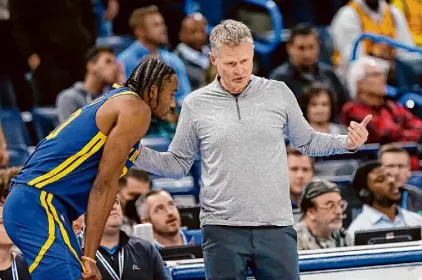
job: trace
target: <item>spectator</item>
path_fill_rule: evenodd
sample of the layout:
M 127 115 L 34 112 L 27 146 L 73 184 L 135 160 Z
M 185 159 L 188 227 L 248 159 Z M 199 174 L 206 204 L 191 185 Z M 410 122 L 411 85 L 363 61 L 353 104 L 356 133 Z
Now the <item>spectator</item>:
M 125 176 L 120 179 L 119 184 L 120 186 L 118 195 L 124 215 L 123 220 L 122 230 L 126 232 L 127 235 L 132 235 L 133 227 L 136 224 L 141 222 L 140 218 L 137 213 L 135 204 L 138 198 L 151 190 L 151 182 L 149 176 L 149 174 L 145 171 L 132 167 Z
M 180 32 L 180 40 L 181 42 L 177 47 L 174 53 L 178 55 L 183 62 L 184 62 L 192 90 L 196 90 L 203 84 L 205 77 L 205 73 L 210 63 L 209 56 L 210 48 L 206 45 L 207 41 L 207 32 L 206 34 L 207 21 L 203 15 L 199 13 L 197 13 L 188 16 L 183 20 Z
M 299 152 L 292 147 L 290 145 L 287 150 L 288 167 L 288 171 L 290 186 L 290 196 L 293 209 L 294 208 L 299 208 L 299 201 L 302 193 L 303 187 L 311 181 L 314 176 L 314 162 L 312 158 Z
M 335 118 L 335 105 L 332 91 L 329 86 L 323 83 L 316 82 L 305 88 L 303 95 L 299 97 L 299 104 L 306 119 L 313 129 L 319 132 L 326 133 L 347 135 L 348 132 L 345 126 L 333 122 Z M 315 165 L 314 172 L 317 176 L 326 176 L 351 175 L 356 168 L 358 164 L 357 160 L 347 159 L 338 159 L 336 160 L 317 160 Z
M 121 230 L 122 220 L 122 211 L 118 198 L 115 203 L 107 220 L 106 224 L 99 248 L 96 254 L 97 263 L 103 280 L 107 280 L 122 279 L 122 274 L 126 280 L 146 280 L 155 279 L 160 280 L 169 278 L 162 259 L 157 249 L 150 242 L 134 237 L 130 237 Z
M 316 82 L 312 84 L 304 90 L 304 94 L 298 99 L 303 113 L 308 122 L 314 130 L 325 133 L 336 134 L 347 134 L 347 129 L 345 126 L 334 123 L 333 122 L 335 118 L 335 104 L 332 90 L 328 85 Z
M 332 90 L 336 107 L 340 110 L 345 103 L 349 100 L 349 95 L 334 72 L 327 66 L 318 62 L 320 46 L 317 30 L 307 24 L 300 24 L 292 28 L 286 47 L 289 57 L 288 61 L 275 69 L 271 74 L 269 78 L 280 81 L 285 82 L 295 95 L 296 97 L 300 97 L 303 93 L 304 87 L 308 86 L 314 82 L 323 82 L 329 85 Z
M 406 209 L 414 212 L 418 212 L 422 214 L 422 191 L 416 187 L 406 184 L 411 176 L 411 160 L 410 156 L 406 150 L 392 143 L 386 145 L 381 146 L 379 154 L 379 160 L 383 166 L 386 170 L 387 174 L 393 177 L 396 183 L 402 192 L 402 199 L 400 203 L 401 206 Z
M 81 215 L 78 219 L 72 222 L 72 227 L 73 231 L 75 234 L 79 245 L 82 252 L 83 246 L 85 222 L 85 215 Z
M 75 82 L 83 79 L 85 65 L 84 56 L 88 49 L 95 44 L 96 35 L 95 28 L 95 17 L 92 4 L 90 0 L 72 1 L 61 1 L 49 0 L 40 2 L 29 0 L 14 0 L 9 2 L 10 18 L 14 24 L 14 31 L 20 51 L 32 72 L 37 90 L 37 105 L 49 106 L 55 104 L 57 94 L 64 89 L 69 87 Z
M 324 180 L 314 180 L 305 186 L 301 199 L 300 206 L 303 216 L 300 222 L 296 225 L 298 250 L 312 250 L 347 246 L 346 235 L 342 229 L 344 213 L 347 207 L 347 201 L 343 200 L 339 189 L 337 185 Z
M 406 19 L 415 44 L 420 47 L 422 46 L 422 2 L 417 0 L 392 0 L 392 4 L 400 10 L 404 15 Z
M 365 230 L 386 229 L 400 227 L 422 226 L 422 217 L 415 213 L 404 209 L 398 206 L 401 196 L 400 190 L 393 177 L 388 175 L 387 170 L 378 162 L 368 162 L 359 167 L 353 179 L 353 185 L 363 203 L 364 203 L 362 213 L 355 218 L 348 229 L 348 233 L 353 241 L 354 235 L 356 231 Z
M 9 162 L 9 154 L 7 148 L 7 144 L 6 139 L 4 135 L 3 130 L 0 123 L 0 168 L 3 167 L 7 167 L 7 166 Z
M 26 111 L 33 107 L 33 103 L 34 101 L 30 93 L 30 88 L 28 83 L 25 79 L 25 74 L 27 71 L 27 65 L 20 52 L 17 46 L 16 36 L 14 36 L 13 23 L 10 17 L 9 7 L 8 3 L 11 0 L 0 0 L 0 38 L 2 38 L 2 42 L 0 45 L 0 91 L 1 93 L 0 98 L 1 106 L 4 107 L 17 105 L 22 111 Z
M 85 216 L 83 215 L 81 215 L 78 219 L 72 222 L 72 227 L 73 231 L 75 234 L 76 235 L 80 234 L 85 226 Z
M 422 131 L 422 121 L 397 102 L 391 101 L 386 99 L 386 77 L 385 72 L 373 58 L 369 57 L 361 57 L 350 66 L 347 80 L 350 91 L 356 99 L 349 102 L 343 107 L 341 115 L 341 122 L 346 125 L 352 121 L 361 122 L 367 114 L 371 114 L 373 117 L 371 122 L 367 128 L 369 132 L 367 143 L 383 143 L 405 141 L 416 141 Z
M 143 223 L 150 223 L 152 224 L 156 248 L 159 248 L 171 246 L 176 246 L 192 244 L 194 240 L 193 236 L 189 236 L 180 229 L 181 225 L 181 221 L 179 212 L 172 197 L 167 191 L 161 190 L 152 190 L 145 194 L 136 202 L 136 206 L 138 213 Z
M 94 8 L 96 12 L 96 18 L 98 30 L 98 36 L 100 37 L 111 36 L 113 32 L 113 27 L 112 22 L 118 14 L 120 6 L 119 4 L 119 0 L 93 0 Z
M 176 93 L 176 100 L 179 106 L 181 105 L 185 95 L 189 94 L 191 90 L 188 78 L 184 64 L 177 55 L 168 51 L 163 48 L 168 42 L 167 28 L 163 17 L 156 6 L 150 6 L 134 10 L 129 19 L 129 24 L 133 31 L 136 38 L 136 41 L 124 51 L 118 55 L 118 59 L 123 66 L 126 77 L 127 78 L 139 62 L 142 59 L 146 56 L 155 57 L 160 59 L 173 68 L 176 72 L 179 83 L 179 87 Z
M 119 76 L 119 70 L 114 52 L 111 48 L 95 46 L 88 51 L 86 55 L 86 74 L 83 82 L 79 81 L 73 84 L 73 86 L 61 92 L 58 96 L 56 102 L 59 121 L 62 122 L 68 118 L 72 113 L 81 108 L 103 93 L 106 86 L 110 86 L 115 82 L 123 82 L 118 80 Z
M 7 280 L 13 280 L 17 279 L 30 280 L 31 278 L 29 273 L 28 266 L 21 254 L 17 254 L 12 251 L 14 245 L 8 236 L 5 230 L 3 223 L 3 220 L 1 217 L 0 222 L 0 279 Z M 5 170 L 0 171 L 0 216 L 2 217 L 3 213 L 3 205 L 5 200 L 7 196 L 11 178 L 19 172 L 20 168 L 10 168 Z
M 385 0 L 351 0 L 348 4 L 339 10 L 333 20 L 331 26 L 331 33 L 336 51 L 332 62 L 340 68 L 338 69 L 342 76 L 346 73 L 348 67 L 354 44 L 358 37 L 363 33 L 372 33 L 388 37 L 409 46 L 415 46 L 404 16 L 397 8 L 388 5 Z M 369 40 L 364 40 L 358 49 L 358 56 L 369 55 L 378 58 L 384 62 L 384 69 L 386 70 L 395 57 L 395 49 L 384 44 L 374 43 Z M 398 50 L 398 54 L 403 56 L 406 52 Z M 351 91 L 351 98 L 355 97 Z

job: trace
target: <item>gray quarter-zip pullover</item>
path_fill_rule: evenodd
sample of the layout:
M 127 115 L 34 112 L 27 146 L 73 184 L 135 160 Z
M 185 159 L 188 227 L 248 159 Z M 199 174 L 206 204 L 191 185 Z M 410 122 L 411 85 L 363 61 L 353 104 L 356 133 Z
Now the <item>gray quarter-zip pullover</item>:
M 295 97 L 285 83 L 252 76 L 247 88 L 239 95 L 232 95 L 224 90 L 217 79 L 206 87 L 197 90 L 188 95 L 184 101 L 176 133 L 167 152 L 157 152 L 144 147 L 135 163 L 137 167 L 165 177 L 180 178 L 189 171 L 196 155 L 200 152 L 202 164 L 202 186 L 200 194 L 201 210 L 201 225 L 258 226 L 270 225 L 281 226 L 293 225 L 293 220 L 288 177 L 287 157 L 284 136 L 286 134 L 295 148 L 307 155 L 320 156 L 348 152 L 345 147 L 347 136 L 325 134 L 315 132 L 305 120 Z

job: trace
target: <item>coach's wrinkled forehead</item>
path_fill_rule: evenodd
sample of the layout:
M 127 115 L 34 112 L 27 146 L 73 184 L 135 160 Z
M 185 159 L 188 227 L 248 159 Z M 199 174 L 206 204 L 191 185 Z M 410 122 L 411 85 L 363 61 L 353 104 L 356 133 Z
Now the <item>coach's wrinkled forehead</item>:
M 211 32 L 210 36 L 210 40 L 211 48 L 212 52 L 217 53 L 222 44 L 226 44 L 232 46 L 238 45 L 242 43 L 249 42 L 253 43 L 252 35 L 250 29 L 243 23 L 238 21 L 232 20 L 224 20 L 219 24 L 215 26 Z

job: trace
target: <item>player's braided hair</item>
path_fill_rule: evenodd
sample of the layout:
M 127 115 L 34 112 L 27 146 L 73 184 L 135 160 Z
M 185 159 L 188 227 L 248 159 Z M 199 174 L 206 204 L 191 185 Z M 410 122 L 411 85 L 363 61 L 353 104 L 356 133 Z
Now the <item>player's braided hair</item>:
M 174 69 L 162 61 L 157 59 L 146 59 L 135 68 L 131 74 L 129 78 L 125 83 L 124 86 L 128 87 L 135 92 L 142 98 L 144 93 L 146 89 L 150 98 L 151 98 L 150 94 L 152 86 L 156 85 L 158 89 L 157 100 L 157 106 L 158 104 L 160 95 L 164 79 L 170 78 L 171 75 L 176 74 Z

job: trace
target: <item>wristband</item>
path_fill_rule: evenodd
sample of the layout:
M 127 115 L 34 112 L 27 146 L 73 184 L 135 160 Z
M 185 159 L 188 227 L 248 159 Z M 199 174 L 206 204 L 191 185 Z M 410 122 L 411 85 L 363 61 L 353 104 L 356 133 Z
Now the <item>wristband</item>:
M 81 259 L 84 260 L 88 261 L 94 264 L 96 264 L 96 260 L 86 256 L 82 256 Z

